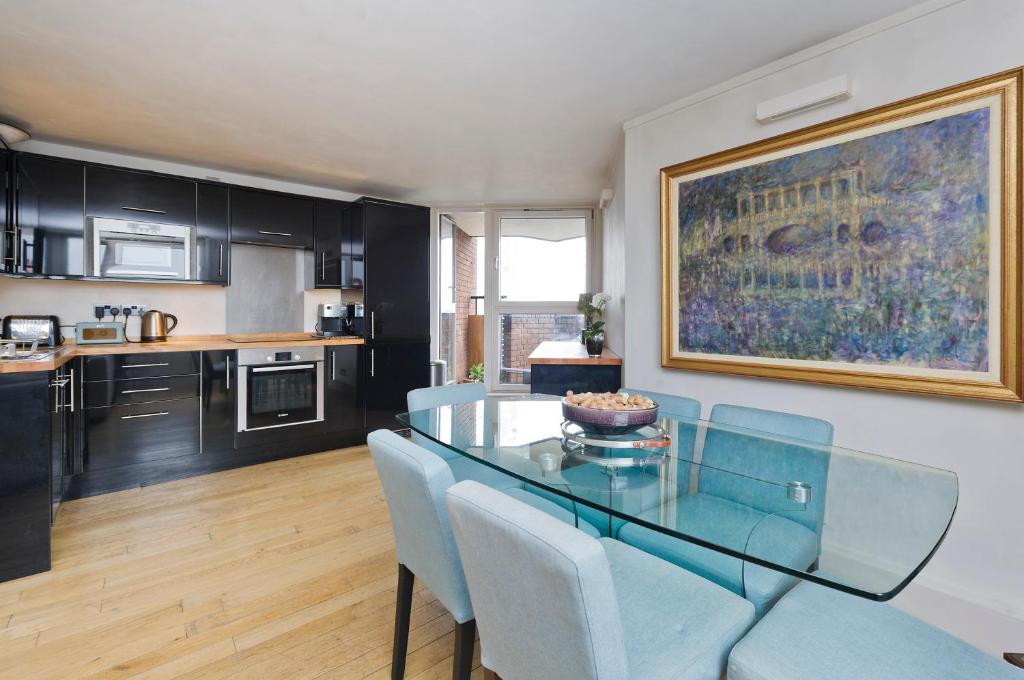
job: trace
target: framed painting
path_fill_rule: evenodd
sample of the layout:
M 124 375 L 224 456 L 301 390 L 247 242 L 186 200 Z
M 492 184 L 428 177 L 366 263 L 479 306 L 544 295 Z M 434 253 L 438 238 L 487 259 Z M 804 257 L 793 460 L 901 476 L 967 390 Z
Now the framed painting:
M 1022 401 L 1021 112 L 1023 70 L 1013 70 L 662 169 L 662 363 L 665 367 L 1009 401 Z

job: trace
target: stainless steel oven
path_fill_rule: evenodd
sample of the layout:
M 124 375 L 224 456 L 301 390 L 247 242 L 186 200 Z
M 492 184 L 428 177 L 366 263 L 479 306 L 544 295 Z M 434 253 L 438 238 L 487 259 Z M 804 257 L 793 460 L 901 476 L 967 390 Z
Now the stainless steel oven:
M 239 350 L 237 371 L 238 387 L 237 412 L 237 431 L 244 432 L 322 422 L 324 418 L 324 361 L 325 351 L 323 346 L 281 347 Z
M 196 231 L 195 226 L 144 222 L 105 218 L 89 218 L 87 223 L 88 239 L 86 270 L 89 276 L 108 278 L 148 278 L 164 280 L 196 280 Z

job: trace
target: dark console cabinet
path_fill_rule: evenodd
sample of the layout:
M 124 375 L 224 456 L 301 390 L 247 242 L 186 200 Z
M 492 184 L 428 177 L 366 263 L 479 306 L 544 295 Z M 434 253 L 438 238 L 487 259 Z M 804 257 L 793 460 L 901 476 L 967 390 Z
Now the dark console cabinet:
M 197 279 L 204 282 L 228 284 L 230 280 L 230 191 L 227 186 L 202 183 L 198 183 L 197 190 L 196 243 Z
M 407 395 L 410 390 L 429 385 L 430 342 L 420 343 L 381 343 L 366 347 L 365 385 L 366 429 L 370 431 L 381 428 L 398 430 L 402 427 L 396 419 L 397 414 L 407 411 Z
M 364 426 L 363 389 L 363 347 L 358 345 L 326 346 L 325 385 L 325 418 L 327 432 L 361 431 Z
M 202 429 L 201 448 L 203 454 L 230 452 L 235 446 L 237 383 L 237 352 L 232 350 L 217 350 L 202 352 L 202 406 L 201 415 Z
M 233 187 L 231 191 L 231 238 L 234 242 L 308 249 L 312 250 L 314 246 L 313 226 L 314 218 L 314 201 L 310 198 L 259 190 Z

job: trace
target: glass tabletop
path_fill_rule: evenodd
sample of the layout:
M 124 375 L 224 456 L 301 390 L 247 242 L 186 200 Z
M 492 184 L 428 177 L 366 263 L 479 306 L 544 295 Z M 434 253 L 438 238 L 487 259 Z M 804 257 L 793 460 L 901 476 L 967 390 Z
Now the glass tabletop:
M 560 398 L 548 395 L 499 397 L 402 414 L 398 418 L 421 444 L 465 457 L 522 481 L 528 490 L 559 503 L 606 535 L 614 536 L 657 554 L 666 552 L 708 570 L 712 580 L 738 581 L 744 589 L 762 587 L 773 573 L 790 575 L 875 600 L 889 600 L 915 577 L 939 547 L 952 520 L 958 499 L 958 482 L 955 473 L 871 454 L 661 412 L 655 424 L 629 434 L 609 435 L 591 432 L 564 420 Z

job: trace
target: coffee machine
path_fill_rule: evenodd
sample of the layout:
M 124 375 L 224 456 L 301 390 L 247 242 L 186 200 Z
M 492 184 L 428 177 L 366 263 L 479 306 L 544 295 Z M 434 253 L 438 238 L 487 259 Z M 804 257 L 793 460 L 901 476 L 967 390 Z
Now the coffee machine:
M 332 303 L 319 303 L 318 308 L 318 319 L 316 329 L 318 334 L 322 337 L 335 337 L 352 335 L 348 314 L 348 305 Z
M 349 330 L 351 335 L 362 336 L 365 334 L 365 329 L 364 304 L 347 304 L 347 317 Z

